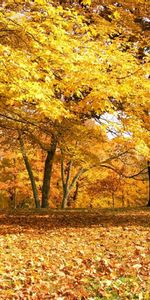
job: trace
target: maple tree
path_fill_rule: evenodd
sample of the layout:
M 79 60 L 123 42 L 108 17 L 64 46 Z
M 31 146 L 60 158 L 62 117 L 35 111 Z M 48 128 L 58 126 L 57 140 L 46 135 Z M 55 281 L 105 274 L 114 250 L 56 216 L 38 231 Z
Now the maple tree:
M 86 121 L 94 118 L 98 122 L 103 131 L 109 130 L 113 124 L 115 132 L 130 133 L 134 144 L 145 157 L 149 160 L 149 101 L 148 76 L 149 72 L 148 57 L 148 38 L 149 20 L 147 14 L 149 5 L 144 1 L 139 2 L 123 1 L 116 3 L 109 1 L 102 2 L 92 1 L 61 1 L 59 6 L 56 1 L 51 3 L 45 0 L 27 1 L 10 1 L 2 2 L 0 11 L 1 17 L 1 28 L 0 32 L 1 40 L 0 48 L 1 54 L 1 97 L 0 103 L 1 127 L 12 130 L 15 136 L 18 130 L 28 143 L 39 146 L 46 152 L 42 193 L 42 206 L 47 208 L 48 204 L 53 163 L 56 150 L 60 148 L 62 131 L 70 130 L 69 123 L 74 127 L 74 122 L 78 123 L 78 130 L 82 132 L 82 128 L 87 126 Z M 101 121 L 106 113 L 117 116 L 118 122 L 108 122 L 102 125 Z M 31 179 L 34 194 L 36 189 L 35 185 Z M 86 139 L 86 128 L 82 137 Z M 80 136 L 74 135 L 75 140 Z M 31 175 L 32 169 L 27 173 Z M 71 135 L 69 138 L 72 144 Z
M 43 166 L 41 153 L 36 151 L 38 149 L 32 149 L 31 144 L 27 143 L 22 139 L 22 145 L 23 149 L 20 149 L 20 144 L 17 135 L 15 139 L 14 136 L 10 136 L 11 132 L 7 130 L 8 140 L 6 138 L 6 131 L 5 134 L 5 139 L 2 131 L 3 139 L 1 136 L 1 145 L 3 146 L 3 150 L 1 152 L 1 162 L 0 160 L 1 176 L 1 201 L 3 204 L 3 198 L 7 197 L 10 202 L 10 207 L 15 208 L 23 205 L 27 206 L 33 204 L 32 197 L 32 192 L 34 195 L 34 189 L 32 190 L 28 175 L 34 176 L 34 185 L 36 181 L 36 188 L 39 194 L 42 178 L 42 174 L 41 174 Z M 34 197 L 35 204 L 37 207 L 36 198 Z M 27 169 L 24 163 L 24 159 L 27 165 Z
M 117 162 L 117 168 L 113 168 L 116 163 L 115 159 L 110 161 L 106 163 L 99 164 L 96 168 L 90 169 L 84 175 L 79 182 L 78 197 L 76 203 L 76 207 L 122 207 L 131 206 L 148 205 L 149 200 L 148 196 L 147 171 L 146 163 L 144 164 L 144 168 L 138 168 L 136 164 L 129 163 L 128 158 L 124 156 L 126 162 L 122 164 L 122 163 Z M 118 160 L 122 159 L 122 155 Z
M 32 187 L 34 197 L 35 201 L 35 204 L 36 208 L 40 208 L 40 203 L 38 195 L 37 187 L 36 186 L 35 180 L 32 170 L 30 163 L 28 159 L 24 145 L 24 142 L 22 137 L 20 133 L 19 132 L 19 137 L 20 147 L 24 161 L 26 168 L 28 172 Z

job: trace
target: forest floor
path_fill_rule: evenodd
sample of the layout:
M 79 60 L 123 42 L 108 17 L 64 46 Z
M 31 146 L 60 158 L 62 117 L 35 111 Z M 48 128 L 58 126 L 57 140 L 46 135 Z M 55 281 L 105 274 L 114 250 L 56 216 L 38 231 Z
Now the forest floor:
M 114 300 L 125 300 L 129 299 L 150 300 L 150 209 L 141 207 L 141 208 L 120 209 L 86 210 L 67 210 L 63 211 L 49 210 L 28 210 L 0 211 L 0 299 L 25 300 L 47 300 L 51 299 L 62 300 L 82 300 L 86 299 L 93 300 L 103 299 Z

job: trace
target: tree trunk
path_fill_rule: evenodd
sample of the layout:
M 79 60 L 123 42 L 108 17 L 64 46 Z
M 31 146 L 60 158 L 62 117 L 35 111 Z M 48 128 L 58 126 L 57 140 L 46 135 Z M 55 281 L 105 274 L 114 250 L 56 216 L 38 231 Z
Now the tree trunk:
M 150 163 L 148 160 L 148 202 L 147 206 L 150 207 Z
M 21 136 L 21 134 L 19 134 L 19 137 L 20 147 L 24 161 L 26 167 L 30 180 L 32 188 L 35 204 L 36 208 L 40 208 L 40 203 L 38 195 L 38 193 L 34 177 L 31 166 L 28 159 L 25 149 L 23 140 Z
M 61 148 L 62 157 L 61 158 L 61 176 L 62 180 L 63 192 L 63 197 L 61 205 L 61 208 L 64 209 L 67 207 L 67 203 L 69 194 L 68 185 L 69 187 L 70 174 L 72 165 L 72 161 L 69 161 L 68 165 L 67 163 L 67 167 L 65 170 L 64 166 L 64 162 L 63 151 Z M 66 179 L 65 177 L 65 173 L 67 173 L 66 175 Z
M 73 178 L 70 184 L 71 169 L 72 165 L 72 161 L 69 161 L 66 171 L 64 167 L 64 161 L 63 152 L 61 149 L 62 154 L 61 165 L 61 175 L 62 181 L 63 193 L 63 197 L 61 205 L 61 208 L 64 209 L 68 206 L 67 205 L 68 198 L 72 189 L 81 175 L 87 170 L 83 168 L 82 169 L 81 167 Z M 67 173 L 65 179 L 65 172 Z
M 112 192 L 112 203 L 113 209 L 115 206 L 115 194 L 116 193 Z
M 52 138 L 50 150 L 47 152 L 47 156 L 45 161 L 44 174 L 43 180 L 42 193 L 42 203 L 41 207 L 43 208 L 47 208 L 48 206 L 48 202 L 50 191 L 50 184 L 52 172 L 53 161 L 56 149 L 57 143 L 56 137 L 53 134 Z
M 16 199 L 17 194 L 16 187 L 15 185 L 14 188 L 13 194 L 14 192 L 13 201 L 13 208 L 16 209 L 16 204 L 17 206 Z M 13 177 L 14 185 L 16 181 L 16 172 L 14 172 Z M 14 167 L 16 170 L 16 159 L 15 158 L 13 159 Z
M 67 186 L 66 188 L 63 188 L 63 197 L 61 205 L 61 208 L 64 209 L 67 207 L 67 203 L 69 194 L 67 190 Z
M 125 203 L 123 191 L 122 193 L 122 207 L 125 207 Z
M 75 191 L 73 197 L 73 202 L 75 203 L 77 199 L 79 188 L 79 182 L 77 180 L 76 185 Z
M 9 204 L 10 208 L 15 209 L 16 207 L 16 191 L 12 189 L 10 189 L 9 192 L 10 198 L 9 196 L 10 202 L 10 206 Z

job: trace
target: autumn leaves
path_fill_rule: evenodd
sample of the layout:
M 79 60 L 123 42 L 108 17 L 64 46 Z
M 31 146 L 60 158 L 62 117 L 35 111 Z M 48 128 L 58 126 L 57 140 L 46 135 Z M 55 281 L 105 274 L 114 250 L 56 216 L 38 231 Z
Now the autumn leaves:
M 141 30 L 131 17 L 129 23 L 125 22 L 124 16 L 130 14 L 123 0 L 121 6 L 106 4 L 113 16 L 110 22 L 96 11 L 96 2 L 84 1 L 90 7 L 86 9 L 74 4 L 74 8 L 66 4 L 56 7 L 55 3 L 49 4 L 47 1 L 19 2 L 17 6 L 12 0 L 1 5 L 1 29 L 0 33 L 1 39 L 0 49 L 1 59 L 1 73 L 0 124 L 2 129 L 1 133 L 5 140 L 5 147 L 10 146 L 12 151 L 19 151 L 18 130 L 27 151 L 26 157 L 31 156 L 25 161 L 25 156 L 23 157 L 26 167 L 30 160 L 31 165 L 34 156 L 40 157 L 39 170 L 36 165 L 31 167 L 44 176 L 43 183 L 40 175 L 33 175 L 29 163 L 27 169 L 33 190 L 33 194 L 37 195 L 36 189 L 42 190 L 42 207 L 48 207 L 50 184 L 53 162 L 56 158 L 56 168 L 61 169 L 62 161 L 61 152 L 65 153 L 65 163 L 64 172 L 70 162 L 72 166 L 72 174 L 70 183 L 74 181 L 78 173 L 83 169 L 89 169 L 95 164 L 108 158 L 109 149 L 104 155 L 103 150 L 94 153 L 93 149 L 98 149 L 98 140 L 100 144 L 99 148 L 103 148 L 103 142 L 107 144 L 107 148 L 111 147 L 106 133 L 110 128 L 110 124 L 96 124 L 94 120 L 95 116 L 102 117 L 106 112 L 112 115 L 117 114 L 122 125 L 119 135 L 123 132 L 132 132 L 133 147 L 137 144 L 141 154 L 148 159 L 149 153 L 149 120 L 147 112 L 149 106 L 148 93 L 148 80 L 146 76 L 148 69 L 148 61 L 146 57 L 143 64 L 138 58 L 137 53 L 139 48 L 147 43 Z M 141 8 L 140 13 L 144 15 L 147 10 L 146 5 Z M 39 207 L 39 199 L 36 199 L 35 205 Z M 37 179 L 38 177 L 38 188 L 35 188 Z M 12 136 L 8 143 L 8 135 Z M 122 139 L 121 143 L 127 142 Z M 41 169 L 42 163 L 45 166 Z M 64 186 L 62 178 L 62 187 Z

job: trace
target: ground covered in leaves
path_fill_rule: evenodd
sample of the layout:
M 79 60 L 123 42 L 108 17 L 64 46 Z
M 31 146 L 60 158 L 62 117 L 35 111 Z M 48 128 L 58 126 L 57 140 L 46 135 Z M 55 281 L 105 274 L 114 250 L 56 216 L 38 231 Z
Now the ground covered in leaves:
M 150 224 L 150 209 L 144 208 L 137 209 L 115 210 L 88 210 L 64 211 L 64 212 L 52 210 L 32 211 L 0 211 L 0 299 L 46 300 L 51 299 L 63 300 L 64 299 L 73 300 L 77 299 L 82 300 L 87 299 L 92 300 L 103 299 L 110 300 L 129 299 L 150 300 L 150 234 L 149 230 Z

